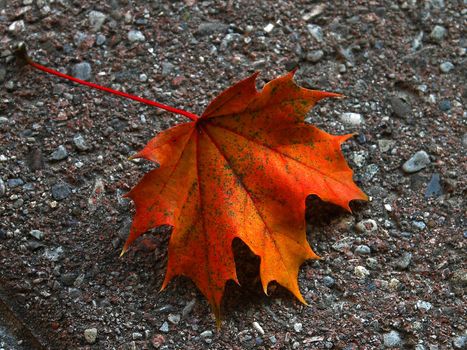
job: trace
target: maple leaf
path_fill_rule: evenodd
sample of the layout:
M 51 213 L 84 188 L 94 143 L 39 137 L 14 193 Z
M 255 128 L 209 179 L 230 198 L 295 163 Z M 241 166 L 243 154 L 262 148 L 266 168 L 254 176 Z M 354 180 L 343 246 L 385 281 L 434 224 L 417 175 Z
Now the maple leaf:
M 265 294 L 271 281 L 275 281 L 292 292 L 301 302 L 306 303 L 299 290 L 297 279 L 299 267 L 305 260 L 318 258 L 307 243 L 305 231 L 305 198 L 313 193 L 323 200 L 336 204 L 350 211 L 349 202 L 353 200 L 366 200 L 367 196 L 353 183 L 352 172 L 341 153 L 340 145 L 353 134 L 334 136 L 304 122 L 304 116 L 320 99 L 341 96 L 333 93 L 304 89 L 293 83 L 293 72 L 273 80 L 257 91 L 255 85 L 257 73 L 229 88 L 212 101 L 200 118 L 189 112 L 73 77 L 33 62 L 28 56 L 24 46 L 19 46 L 15 53 L 20 62 L 52 75 L 188 117 L 192 122 L 175 126 L 161 133 L 150 141 L 144 149 L 132 158 L 144 158 L 159 164 L 158 168 L 150 172 L 127 194 L 135 203 L 136 211 L 128 238 L 122 251 L 122 255 L 136 238 L 152 228 L 163 225 L 174 226 L 170 239 L 168 266 L 162 290 L 175 275 L 184 275 L 192 279 L 210 303 L 219 326 L 221 301 L 227 280 L 238 282 L 231 242 L 238 237 L 260 258 L 260 277 Z
M 136 210 L 129 236 L 123 248 L 124 253 L 134 240 L 149 229 L 162 225 L 173 225 L 169 246 L 167 271 L 162 286 L 163 290 L 174 276 L 183 275 L 192 279 L 211 305 L 217 320 L 220 320 L 220 306 L 226 282 L 232 280 L 238 283 L 231 241 L 239 237 L 260 259 L 260 275 L 263 289 L 267 294 L 268 283 L 274 281 L 291 291 L 301 302 L 306 303 L 300 292 L 297 279 L 300 265 L 307 259 L 318 258 L 307 243 L 305 231 L 305 198 L 311 194 L 318 195 L 322 200 L 334 203 L 348 210 L 350 200 L 367 200 L 366 196 L 352 181 L 352 172 L 341 153 L 340 145 L 353 135 L 333 136 L 304 122 L 304 117 L 317 101 L 329 97 L 340 97 L 338 94 L 305 89 L 294 84 L 293 72 L 268 82 L 260 92 L 255 87 L 256 74 L 232 86 L 213 100 L 199 119 L 166 130 L 151 140 L 134 158 L 144 158 L 159 164 L 159 168 L 147 173 L 127 195 L 134 201 Z

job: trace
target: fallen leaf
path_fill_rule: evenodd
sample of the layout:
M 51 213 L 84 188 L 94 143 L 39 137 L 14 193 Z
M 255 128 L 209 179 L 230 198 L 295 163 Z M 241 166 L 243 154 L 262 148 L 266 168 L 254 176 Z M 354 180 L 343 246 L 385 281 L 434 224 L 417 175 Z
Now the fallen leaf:
M 352 174 L 340 150 L 340 145 L 353 135 L 334 136 L 304 122 L 304 116 L 320 99 L 341 96 L 333 93 L 303 89 L 293 82 L 293 72 L 273 80 L 257 91 L 255 85 L 257 73 L 233 86 L 212 101 L 201 117 L 186 111 L 70 76 L 34 62 L 27 54 L 25 45 L 20 44 L 15 52 L 18 63 L 70 81 L 182 115 L 193 121 L 164 131 L 150 141 L 144 149 L 133 157 L 144 158 L 159 164 L 159 168 L 148 173 L 127 195 L 135 202 L 136 211 L 128 238 L 122 251 L 122 255 L 135 239 L 150 229 L 162 225 L 172 225 L 173 231 L 170 239 L 168 266 L 162 290 L 175 275 L 184 275 L 192 279 L 211 304 L 218 324 L 220 320 L 220 306 L 226 282 L 231 279 L 238 283 L 231 242 L 238 237 L 260 258 L 260 276 L 265 294 L 271 281 L 275 281 L 291 291 L 301 302 L 305 303 L 298 286 L 297 277 L 300 265 L 307 259 L 318 258 L 307 242 L 305 232 L 305 198 L 311 194 L 318 195 L 321 199 L 338 205 L 350 211 L 349 204 L 351 200 L 366 200 L 367 196 L 353 183 Z
M 169 246 L 167 272 L 162 286 L 163 290 L 174 276 L 183 275 L 191 278 L 210 303 L 218 322 L 220 318 L 220 306 L 226 282 L 232 280 L 238 283 L 231 241 L 239 237 L 261 260 L 259 273 L 265 294 L 271 281 L 275 281 L 292 292 L 301 302 L 306 303 L 299 290 L 297 278 L 300 265 L 307 259 L 318 258 L 307 243 L 305 231 L 305 198 L 312 194 L 349 210 L 350 200 L 367 200 L 366 196 L 353 182 L 351 173 L 339 146 L 353 135 L 334 136 L 304 122 L 305 114 L 321 99 L 341 95 L 305 89 L 294 84 L 292 72 L 267 83 L 261 91 L 257 91 L 255 85 L 257 73 L 229 88 L 213 100 L 199 119 L 170 128 L 153 138 L 142 151 L 132 158 L 144 158 L 160 165 L 149 173 L 127 194 L 135 203 L 136 210 L 129 236 L 123 248 L 122 255 L 135 239 L 150 229 L 162 225 L 173 225 Z

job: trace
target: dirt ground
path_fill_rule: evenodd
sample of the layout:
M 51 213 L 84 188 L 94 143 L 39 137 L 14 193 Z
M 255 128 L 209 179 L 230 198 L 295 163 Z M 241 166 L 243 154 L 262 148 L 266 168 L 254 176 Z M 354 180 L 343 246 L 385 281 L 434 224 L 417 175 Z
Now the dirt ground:
M 370 349 L 399 348 L 423 350 L 462 349 L 467 347 L 466 180 L 467 117 L 464 108 L 466 72 L 465 4 L 462 0 L 354 1 L 180 1 L 0 0 L 0 312 L 0 317 L 17 317 L 21 328 L 15 344 L 0 327 L 0 349 Z M 180 277 L 159 293 L 167 260 L 168 227 L 145 235 L 123 258 L 119 257 L 135 207 L 122 197 L 154 165 L 127 160 L 155 134 L 185 119 L 154 108 L 70 83 L 26 67 L 17 67 L 10 48 L 23 40 L 35 62 L 107 86 L 201 114 L 211 98 L 235 82 L 260 69 L 259 85 L 298 66 L 296 79 L 302 86 L 343 93 L 347 99 L 320 102 L 307 119 L 331 134 L 358 133 L 342 149 L 355 173 L 355 180 L 370 197 L 369 203 L 353 203 L 353 216 L 311 197 L 308 202 L 308 241 L 323 260 L 304 263 L 299 278 L 301 290 L 310 306 L 302 305 L 280 286 L 270 285 L 270 296 L 263 295 L 257 278 L 258 261 L 241 242 L 234 242 L 242 288 L 229 284 L 224 300 L 222 329 L 217 331 L 207 302 L 191 281 Z

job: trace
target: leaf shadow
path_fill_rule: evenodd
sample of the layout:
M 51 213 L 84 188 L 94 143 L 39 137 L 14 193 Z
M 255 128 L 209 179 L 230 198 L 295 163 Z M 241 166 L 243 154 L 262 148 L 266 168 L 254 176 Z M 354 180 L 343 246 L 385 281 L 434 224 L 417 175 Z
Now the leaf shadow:
M 236 313 L 245 314 L 262 306 L 271 304 L 273 300 L 279 299 L 282 300 L 288 300 L 299 303 L 288 290 L 273 281 L 268 285 L 268 296 L 264 293 L 260 278 L 260 257 L 255 255 L 245 243 L 241 239 L 235 238 L 232 244 L 234 254 L 237 276 L 240 286 L 233 281 L 228 281 L 225 291 L 222 306 L 223 314 L 225 319 L 232 319 Z
M 229 281 L 226 286 L 223 301 L 223 314 L 227 318 L 236 311 L 244 311 L 250 309 L 256 305 L 262 303 L 264 299 L 264 294 L 262 291 L 261 282 L 259 278 L 259 274 L 260 258 L 254 254 L 244 242 L 237 238 L 232 243 L 232 250 L 233 248 L 237 276 L 240 286 L 233 281 Z
M 332 229 L 334 223 L 347 216 L 358 214 L 367 205 L 366 202 L 360 201 L 350 201 L 350 207 L 353 213 L 350 213 L 341 207 L 332 203 L 321 200 L 317 195 L 309 195 L 306 200 L 306 206 L 305 217 L 307 225 L 307 230 L 308 236 L 311 232 L 313 235 L 313 240 L 309 243 L 316 243 L 320 241 L 326 241 L 329 237 L 329 235 L 336 235 L 340 232 Z

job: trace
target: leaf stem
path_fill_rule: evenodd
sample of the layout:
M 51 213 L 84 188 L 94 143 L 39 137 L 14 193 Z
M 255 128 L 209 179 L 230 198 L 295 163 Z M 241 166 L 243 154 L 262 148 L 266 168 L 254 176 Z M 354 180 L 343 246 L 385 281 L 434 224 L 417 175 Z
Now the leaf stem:
M 157 102 L 116 90 L 93 83 L 89 82 L 70 76 L 49 68 L 41 65 L 27 58 L 27 64 L 37 69 L 42 71 L 59 77 L 65 79 L 96 89 L 108 92 L 112 94 L 116 95 L 130 99 L 149 105 L 177 114 L 182 115 L 194 121 L 200 118 L 195 114 Z

